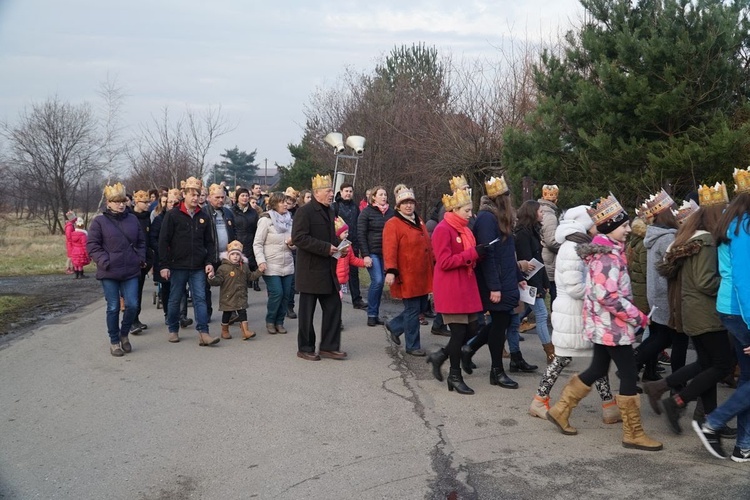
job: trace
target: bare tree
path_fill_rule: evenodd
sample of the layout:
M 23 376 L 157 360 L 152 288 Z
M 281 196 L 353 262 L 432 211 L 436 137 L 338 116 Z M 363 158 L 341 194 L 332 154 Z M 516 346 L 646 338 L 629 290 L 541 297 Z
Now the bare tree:
M 72 208 L 75 194 L 83 177 L 98 171 L 102 166 L 102 153 L 104 146 L 95 114 L 89 104 L 74 105 L 62 101 L 56 96 L 40 104 L 33 104 L 23 110 L 16 125 L 4 123 L 0 126 L 0 133 L 9 141 L 9 159 L 20 180 L 33 183 L 38 197 L 49 206 L 39 214 L 52 234 L 62 230 L 62 214 Z

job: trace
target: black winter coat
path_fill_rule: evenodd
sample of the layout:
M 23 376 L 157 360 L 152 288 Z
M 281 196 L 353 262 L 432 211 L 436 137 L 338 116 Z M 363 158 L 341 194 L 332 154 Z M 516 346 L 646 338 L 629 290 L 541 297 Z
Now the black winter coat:
M 133 215 L 137 218 L 142 229 L 145 235 L 145 239 L 147 243 L 146 250 L 146 262 L 147 266 L 144 268 L 146 272 L 150 269 L 154 262 L 154 253 L 148 245 L 150 228 L 151 225 L 150 212 L 146 211 L 141 212 L 137 212 L 133 211 Z
M 217 260 L 211 222 L 205 212 L 198 210 L 191 218 L 186 209 L 183 201 L 180 205 L 167 211 L 159 235 L 159 256 L 161 268 L 194 270 L 201 269 Z
M 393 209 L 389 207 L 384 214 L 377 208 L 369 204 L 360 214 L 358 220 L 358 234 L 359 246 L 363 257 L 373 255 L 378 255 L 382 256 L 382 237 L 385 224 L 394 214 Z
M 345 221 L 349 228 L 348 240 L 352 243 L 352 247 L 356 250 L 359 250 L 358 231 L 357 225 L 360 212 L 358 204 L 353 200 L 343 200 L 340 195 L 338 192 L 336 196 L 335 213 Z
M 295 272 L 295 289 L 302 293 L 319 294 L 327 294 L 338 293 L 339 287 L 336 271 L 337 260 L 329 254 L 331 245 L 338 246 L 338 241 L 334 228 L 334 212 L 332 208 L 321 204 L 314 199 L 297 210 L 292 228 L 292 240 L 297 249 Z
M 232 208 L 234 219 L 234 228 L 236 235 L 236 239 L 243 244 L 243 252 L 248 261 L 249 268 L 254 270 L 257 266 L 253 250 L 253 243 L 256 231 L 259 216 L 258 212 L 249 205 L 247 206 L 247 210 L 243 211 L 239 204 L 235 204 Z
M 544 262 L 542 255 L 542 245 L 540 232 L 538 227 L 533 228 L 521 227 L 516 230 L 515 235 L 516 255 L 518 260 L 525 260 L 529 261 L 534 257 L 540 262 Z M 548 276 L 545 269 L 539 271 L 527 281 L 528 286 L 533 286 L 537 288 L 537 297 L 544 297 L 546 293 L 545 290 L 549 289 L 550 285 Z
M 159 255 L 159 236 L 166 212 L 164 211 L 156 216 L 153 221 L 151 221 L 150 229 L 147 240 L 147 247 L 152 251 L 154 258 L 153 271 L 154 282 L 164 283 L 166 280 L 163 279 L 160 274 L 161 269 Z

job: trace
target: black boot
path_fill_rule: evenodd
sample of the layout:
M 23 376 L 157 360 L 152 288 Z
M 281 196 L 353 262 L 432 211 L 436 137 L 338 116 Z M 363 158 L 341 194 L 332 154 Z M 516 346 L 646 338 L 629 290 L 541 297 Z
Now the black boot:
M 449 391 L 453 391 L 454 389 L 460 394 L 469 395 L 473 395 L 474 391 L 465 384 L 463 380 L 460 368 L 451 368 L 450 373 L 447 379 L 447 383 Z
M 509 364 L 509 372 L 523 372 L 528 373 L 536 371 L 539 367 L 536 365 L 531 365 L 526 362 L 523 358 L 521 351 L 515 353 L 511 353 L 511 360 Z
M 515 389 L 519 387 L 518 383 L 513 380 L 507 376 L 503 368 L 504 367 L 492 367 L 490 373 L 490 385 L 498 385 L 501 387 L 511 389 Z
M 259 280 L 255 280 L 254 282 L 253 280 L 253 290 L 256 291 L 261 291 L 261 289 L 259 285 Z
M 473 347 L 470 341 L 469 343 L 461 347 L 461 365 L 464 371 L 468 374 L 472 374 L 475 367 L 474 363 L 472 361 L 473 356 L 476 351 Z
M 441 368 L 444 362 L 447 360 L 448 356 L 444 348 L 442 348 L 432 353 L 427 357 L 426 362 L 432 364 L 432 373 L 435 379 L 439 381 L 443 381 L 443 377 L 441 372 Z
M 642 377 L 642 381 L 657 381 L 663 379 L 656 370 L 658 363 L 657 359 L 653 359 L 646 362 L 644 371 Z
M 77 271 L 76 269 L 75 274 L 75 278 L 73 279 L 79 279 L 80 277 L 80 271 Z

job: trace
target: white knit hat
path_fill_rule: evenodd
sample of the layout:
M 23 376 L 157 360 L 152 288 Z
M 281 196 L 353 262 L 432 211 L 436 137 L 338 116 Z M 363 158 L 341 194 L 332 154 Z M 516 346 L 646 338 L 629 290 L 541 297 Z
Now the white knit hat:
M 595 224 L 588 213 L 588 206 L 584 205 L 573 207 L 567 210 L 563 216 L 562 220 L 576 221 L 582 225 L 585 229 L 587 231 Z

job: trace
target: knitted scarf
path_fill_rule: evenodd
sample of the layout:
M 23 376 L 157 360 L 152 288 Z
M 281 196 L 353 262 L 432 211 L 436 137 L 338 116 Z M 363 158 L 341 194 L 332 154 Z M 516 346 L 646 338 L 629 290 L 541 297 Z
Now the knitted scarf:
M 464 250 L 471 248 L 476 246 L 476 241 L 472 232 L 468 227 L 468 220 L 461 217 L 453 212 L 446 212 L 444 218 L 447 224 L 454 228 L 459 233 L 462 245 Z

